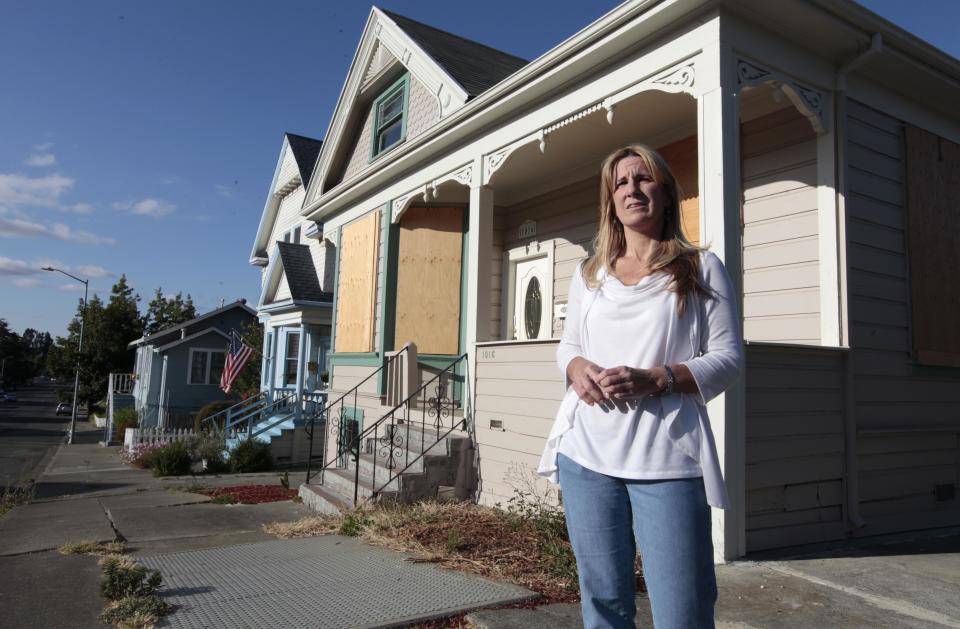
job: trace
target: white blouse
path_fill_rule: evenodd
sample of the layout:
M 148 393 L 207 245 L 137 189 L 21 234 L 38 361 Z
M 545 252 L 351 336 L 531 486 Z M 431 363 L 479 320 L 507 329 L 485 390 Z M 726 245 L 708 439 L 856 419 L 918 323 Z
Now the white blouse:
M 538 472 L 557 483 L 556 456 L 562 453 L 589 469 L 612 476 L 635 479 L 687 478 L 703 475 L 708 503 L 719 508 L 727 508 L 727 497 L 705 403 L 734 384 L 742 367 L 742 345 L 731 283 L 718 257 L 710 252 L 701 253 L 701 276 L 715 297 L 692 298 L 683 317 L 676 316 L 676 294 L 669 290 L 670 277 L 661 272 L 644 278 L 635 286 L 626 286 L 604 270 L 597 276 L 601 286 L 594 290 L 587 289 L 578 266 L 570 285 L 564 334 L 558 348 L 558 364 L 563 373 L 572 359 L 581 356 L 605 368 L 626 365 L 641 369 L 682 362 L 691 370 L 700 394 L 676 394 L 592 405 L 581 404 L 576 393 L 569 386 L 547 441 Z

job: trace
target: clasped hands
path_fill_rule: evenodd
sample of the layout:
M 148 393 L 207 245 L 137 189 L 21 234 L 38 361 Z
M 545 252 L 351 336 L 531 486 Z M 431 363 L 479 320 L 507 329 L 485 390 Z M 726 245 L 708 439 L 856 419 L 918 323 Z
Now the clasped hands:
M 580 399 L 589 405 L 611 400 L 622 400 L 640 398 L 661 391 L 664 387 L 661 383 L 665 377 L 662 368 L 646 369 L 638 369 L 625 366 L 621 366 L 604 369 L 582 357 L 576 357 L 567 366 L 567 376 Z

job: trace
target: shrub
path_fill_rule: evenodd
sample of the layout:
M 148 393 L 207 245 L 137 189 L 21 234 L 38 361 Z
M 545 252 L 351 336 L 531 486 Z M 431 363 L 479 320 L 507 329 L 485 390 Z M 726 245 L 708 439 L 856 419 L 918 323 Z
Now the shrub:
M 159 572 L 155 570 L 149 571 L 142 565 L 124 556 L 110 555 L 101 560 L 102 574 L 100 587 L 101 595 L 109 600 L 115 601 L 130 597 L 148 596 L 156 594 L 162 583 L 162 578 Z
M 183 441 L 174 441 L 163 446 L 152 452 L 150 456 L 150 465 L 155 476 L 176 476 L 191 473 L 191 457 L 186 445 Z
M 134 428 L 138 426 L 139 421 L 137 413 L 134 407 L 126 407 L 115 409 L 113 415 L 113 424 L 115 432 L 119 438 L 123 438 L 124 433 L 127 428 Z
M 202 423 L 204 419 L 214 415 L 228 408 L 236 403 L 236 401 L 228 400 L 219 400 L 208 403 L 199 410 L 195 418 L 194 427 L 196 432 L 200 432 L 204 427 Z
M 228 463 L 231 471 L 237 473 L 259 472 L 269 470 L 274 467 L 269 444 L 250 439 L 242 441 L 236 446 L 230 454 Z
M 227 466 L 224 456 L 226 448 L 224 439 L 222 435 L 214 432 L 201 432 L 200 434 L 194 435 L 185 440 L 185 444 L 192 462 L 196 463 L 206 460 L 207 464 L 205 471 L 211 473 L 219 473 L 227 471 Z
M 120 627 L 153 627 L 156 622 L 169 611 L 169 605 L 157 595 L 126 597 L 110 603 L 99 616 L 100 623 L 111 624 Z
M 136 445 L 128 451 L 122 451 L 120 456 L 128 463 L 140 468 L 147 469 L 151 468 L 153 464 L 153 454 L 163 446 L 163 444 L 157 443 L 141 443 Z

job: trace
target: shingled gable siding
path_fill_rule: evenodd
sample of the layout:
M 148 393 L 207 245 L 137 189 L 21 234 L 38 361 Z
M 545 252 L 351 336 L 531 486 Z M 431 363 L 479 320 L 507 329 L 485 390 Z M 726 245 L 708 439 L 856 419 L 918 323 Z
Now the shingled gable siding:
M 419 80 L 411 76 L 409 87 L 409 97 L 406 126 L 406 140 L 412 139 L 439 120 L 439 109 L 437 100 Z M 343 180 L 348 179 L 370 163 L 370 149 L 372 129 L 374 114 L 372 106 L 368 106 L 363 124 L 357 137 L 344 171 Z
M 743 189 L 744 334 L 746 340 L 820 344 L 820 328 L 816 137 L 810 124 L 793 106 L 742 123 Z
M 872 533 L 960 524 L 960 499 L 936 502 L 936 485 L 957 485 L 960 478 L 960 369 L 926 368 L 914 365 L 911 356 L 909 266 L 905 229 L 909 218 L 905 200 L 903 123 L 853 100 L 848 107 L 847 134 L 847 173 L 848 256 L 850 295 L 849 312 L 855 381 L 861 511 Z

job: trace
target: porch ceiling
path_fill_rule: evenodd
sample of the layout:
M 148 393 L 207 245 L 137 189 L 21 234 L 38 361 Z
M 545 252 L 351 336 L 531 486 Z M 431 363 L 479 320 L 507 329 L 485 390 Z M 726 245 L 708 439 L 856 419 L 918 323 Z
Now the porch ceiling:
M 543 153 L 535 140 L 515 150 L 495 174 L 491 182 L 497 205 L 509 205 L 543 192 L 598 173 L 602 161 L 611 152 L 629 143 L 641 143 L 658 147 L 696 133 L 696 99 L 686 94 L 671 94 L 655 91 L 642 93 L 617 105 L 612 125 L 607 122 L 605 110 L 600 109 L 546 135 Z

